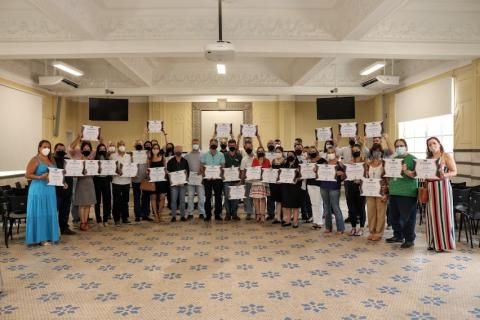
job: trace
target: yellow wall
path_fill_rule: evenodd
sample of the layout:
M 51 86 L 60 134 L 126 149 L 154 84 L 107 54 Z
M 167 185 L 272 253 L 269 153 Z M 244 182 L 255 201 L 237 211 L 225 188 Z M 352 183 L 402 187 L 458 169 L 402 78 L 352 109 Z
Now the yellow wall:
M 150 120 L 163 120 L 165 131 L 167 134 L 167 140 L 174 143 L 176 145 L 182 145 L 185 150 L 190 150 L 192 135 L 192 102 L 155 102 L 151 101 L 148 105 L 148 115 Z M 157 139 L 161 145 L 164 145 L 165 141 L 161 134 L 150 134 L 150 139 Z

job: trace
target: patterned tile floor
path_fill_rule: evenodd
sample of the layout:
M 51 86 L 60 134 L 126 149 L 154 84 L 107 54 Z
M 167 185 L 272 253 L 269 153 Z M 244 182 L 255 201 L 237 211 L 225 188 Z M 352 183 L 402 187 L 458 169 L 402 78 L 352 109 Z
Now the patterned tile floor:
M 303 224 L 299 229 L 283 228 L 269 224 L 261 225 L 246 221 L 234 223 L 213 223 L 209 226 L 196 219 L 192 221 L 162 224 L 144 223 L 116 228 L 112 226 L 105 228 L 98 226 L 89 232 L 63 238 L 57 246 L 28 248 L 19 240 L 14 241 L 10 249 L 0 248 L 0 266 L 6 288 L 0 296 L 0 319 L 256 319 L 471 319 L 480 318 L 480 249 L 460 244 L 457 252 L 437 254 L 427 251 L 423 233 L 419 233 L 416 248 L 405 250 L 383 242 L 369 243 L 365 237 L 327 236 Z

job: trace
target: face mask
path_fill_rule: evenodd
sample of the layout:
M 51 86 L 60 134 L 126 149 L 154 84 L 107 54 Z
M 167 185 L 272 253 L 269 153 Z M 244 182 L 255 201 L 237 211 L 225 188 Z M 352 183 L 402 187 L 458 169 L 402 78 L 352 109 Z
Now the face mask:
M 298 156 L 302 155 L 302 152 L 304 151 L 300 150 L 295 150 L 295 154 Z
M 244 150 L 246 151 L 245 152 L 250 155 L 252 153 L 252 149 L 248 148 Z
M 108 149 L 109 152 L 115 152 L 116 148 L 114 146 L 110 146 Z
M 276 144 L 275 147 L 276 148 L 281 147 L 281 145 L 280 144 Z
M 82 151 L 83 156 L 87 157 L 88 156 L 89 156 L 91 152 L 89 150 L 86 150 Z
M 175 152 L 175 156 L 180 157 L 182 154 L 182 152 L 177 152 L 179 151 Z
M 355 141 L 353 140 L 349 140 L 349 144 L 352 148 L 355 144 Z
M 137 145 L 136 144 L 135 149 L 138 151 L 142 150 L 142 146 L 141 145 Z
M 152 153 L 155 155 L 159 154 L 160 152 L 160 150 L 158 149 L 152 149 Z
M 353 152 L 352 155 L 355 159 L 356 158 L 360 157 L 360 151 L 355 151 L 357 152 Z
M 293 157 L 295 156 L 288 156 L 287 159 L 288 162 L 293 162 L 295 158 Z
M 334 153 L 331 153 L 327 154 L 327 158 L 330 162 L 331 161 L 336 159 L 336 155 Z
M 315 152 L 311 152 L 313 153 L 309 153 L 310 158 L 316 158 L 317 157 L 317 153 Z
M 56 152 L 56 157 L 61 158 L 65 157 L 66 154 L 64 150 L 60 150 Z
M 382 157 L 382 152 L 378 151 L 374 151 L 372 154 L 372 156 L 374 159 L 378 159 Z
M 225 144 L 221 144 L 220 147 L 221 145 L 221 149 L 226 149 L 227 145 Z
M 211 144 L 213 145 L 210 145 L 210 149 L 215 150 L 219 147 L 215 144 Z
M 148 151 L 151 151 L 151 147 L 149 146 L 145 146 L 144 149 Z
M 233 147 L 229 147 L 229 151 L 234 152 L 236 149 L 236 147 L 231 146 Z
M 105 157 L 107 152 L 104 150 L 100 150 L 102 151 L 98 151 L 98 153 L 100 156 L 104 156 Z
M 405 154 L 406 152 L 406 147 L 397 147 L 396 150 L 397 155 L 401 156 Z
M 41 150 L 42 156 L 43 154 L 46 158 L 50 153 L 50 149 L 49 148 L 45 148 Z
M 173 147 L 167 147 L 166 150 L 168 152 L 172 152 L 173 151 Z
M 257 152 L 257 157 L 260 158 L 264 157 L 265 155 L 265 153 L 263 152 Z
M 272 152 L 273 150 L 274 152 L 275 146 L 273 145 L 268 145 L 267 149 L 268 147 L 268 151 Z
M 165 151 L 162 149 L 160 149 L 159 153 L 160 155 L 164 155 Z
M 439 146 L 435 146 L 433 145 L 429 147 L 430 152 L 435 153 L 439 151 L 440 150 Z
M 193 144 L 192 146 L 192 150 L 196 150 L 195 151 L 199 150 L 199 144 Z
M 118 149 L 119 149 L 120 152 L 125 152 L 125 146 L 124 145 L 120 145 Z
M 325 147 L 325 149 L 329 149 L 330 148 L 334 146 L 330 144 L 326 144 Z

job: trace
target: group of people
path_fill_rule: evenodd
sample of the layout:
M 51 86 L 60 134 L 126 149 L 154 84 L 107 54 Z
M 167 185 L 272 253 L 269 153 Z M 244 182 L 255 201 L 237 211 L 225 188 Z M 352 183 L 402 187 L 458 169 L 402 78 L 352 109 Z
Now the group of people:
M 363 137 L 348 138 L 348 147 L 339 147 L 341 136 L 324 142 L 320 148 L 318 139 L 312 146 L 304 146 L 302 139 L 296 139 L 292 150 L 286 150 L 279 139 L 268 140 L 266 148 L 257 134 L 258 146 L 255 151 L 252 138 L 218 138 L 214 135 L 209 142 L 209 150 L 201 153 L 199 139 L 192 139 L 191 151 L 185 154 L 182 147 L 167 141 L 165 132 L 166 145 L 162 148 L 157 140 L 137 140 L 133 146 L 136 151 L 145 150 L 148 155 L 146 164 L 139 164 L 137 176 L 132 178 L 121 176 L 122 165 L 133 163 L 124 141 L 104 144 L 101 140 L 94 151 L 89 141 L 82 141 L 80 136 L 67 148 L 59 142 L 52 150 L 51 143 L 43 139 L 38 146 L 38 154 L 27 163 L 26 178 L 30 181 L 28 194 L 26 243 L 47 245 L 58 240 L 61 235 L 75 234 L 68 226 L 70 210 L 81 231 L 88 231 L 90 209 L 94 205 L 96 222 L 106 226 L 112 218 L 115 225 L 130 223 L 129 218 L 130 186 L 133 192 L 135 222 L 143 220 L 160 222 L 166 202 L 171 210 L 171 222 L 177 221 L 177 210 L 181 221 L 192 219 L 195 206 L 194 199 L 196 195 L 199 217 L 207 222 L 211 220 L 236 221 L 241 219 L 237 211 L 242 200 L 229 198 L 230 186 L 244 184 L 246 190 L 243 206 L 248 221 L 254 218 L 259 224 L 269 220 L 284 227 L 298 228 L 300 216 L 315 229 L 324 228 L 327 234 L 334 232 L 333 218 L 336 226 L 335 235 L 345 234 L 345 220 L 351 223 L 350 236 L 362 236 L 368 221 L 369 241 L 379 241 L 383 236 L 387 216 L 394 236 L 385 240 L 389 243 L 401 243 L 402 249 L 414 246 L 417 209 L 418 181 L 415 173 L 414 156 L 409 153 L 405 139 L 398 139 L 392 144 L 386 134 L 375 138 L 368 148 Z M 452 191 L 449 178 L 456 175 L 456 166 L 453 157 L 444 151 L 442 144 L 436 137 L 426 140 L 427 158 L 436 159 L 440 170 L 439 178 L 425 181 L 429 197 L 426 214 L 426 234 L 429 250 L 446 251 L 455 249 Z M 48 167 L 63 168 L 67 158 L 74 159 L 116 160 L 119 175 L 109 176 L 96 176 L 66 177 L 64 187 L 48 186 Z M 207 179 L 198 184 L 190 183 L 189 179 L 183 184 L 171 186 L 168 180 L 168 173 L 184 170 L 187 177 L 192 174 L 203 176 L 208 166 L 237 167 L 240 173 L 239 181 L 223 181 L 222 177 Z M 246 179 L 246 172 L 249 167 L 297 169 L 294 183 L 269 183 Z M 381 197 L 362 196 L 362 179 L 352 180 L 346 178 L 346 164 L 364 163 L 364 178 L 381 179 Z M 300 168 L 303 163 L 327 164 L 336 166 L 335 181 L 322 181 L 314 178 L 302 179 Z M 403 159 L 402 178 L 385 178 L 384 163 L 385 158 Z M 154 187 L 147 190 L 144 186 L 148 180 L 148 169 L 164 167 L 167 174 L 167 180 L 154 182 Z M 344 187 L 349 219 L 344 220 L 340 204 L 342 183 Z M 243 149 L 239 146 L 243 139 Z

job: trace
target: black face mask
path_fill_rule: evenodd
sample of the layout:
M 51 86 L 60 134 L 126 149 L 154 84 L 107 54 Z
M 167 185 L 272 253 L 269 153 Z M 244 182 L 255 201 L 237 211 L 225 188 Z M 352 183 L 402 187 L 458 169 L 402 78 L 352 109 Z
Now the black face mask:
M 357 152 L 353 152 L 352 154 L 354 158 L 356 158 L 360 157 L 360 151 L 355 151 Z
M 210 145 L 210 149 L 215 150 L 219 147 L 215 144 L 211 144 L 213 145 Z
M 247 154 L 251 154 L 252 153 L 252 149 L 248 148 L 246 148 L 245 151 Z
M 219 145 L 221 146 L 221 149 L 225 149 L 228 147 L 226 146 L 228 145 L 224 144 Z
M 302 150 L 298 149 L 299 150 L 295 150 L 295 153 L 297 156 L 302 155 Z
M 148 151 L 151 151 L 152 147 L 150 146 L 145 146 L 144 149 Z
M 56 157 L 60 158 L 64 158 L 66 154 L 67 153 L 63 150 L 59 150 L 61 151 L 57 151 L 55 154 Z
M 236 147 L 231 146 L 233 147 L 229 147 L 229 151 L 234 152 L 236 149 Z
M 173 152 L 173 147 L 168 147 L 167 146 L 166 151 L 170 153 L 171 152 Z
M 182 152 L 175 152 L 175 156 L 180 157 L 182 154 Z
M 293 157 L 295 156 L 288 156 L 287 159 L 288 162 L 293 162 L 295 158 Z
M 265 155 L 265 153 L 263 152 L 257 152 L 257 157 L 260 158 L 264 157 Z
M 268 145 L 268 150 L 271 152 L 273 152 L 275 147 L 274 145 Z
M 319 153 L 313 152 L 311 153 L 309 153 L 310 158 L 316 158 L 318 154 Z
M 138 151 L 142 150 L 142 146 L 141 145 L 137 145 L 136 144 L 135 149 Z
M 353 140 L 349 140 L 349 144 L 352 148 L 355 144 L 355 141 Z
M 106 157 L 107 152 L 102 150 L 103 151 L 98 151 L 98 154 L 101 156 Z
M 160 149 L 159 153 L 160 155 L 164 155 L 165 153 L 166 152 L 162 149 Z
M 89 150 L 86 150 L 82 151 L 83 156 L 87 157 L 88 156 L 89 156 L 91 152 Z

